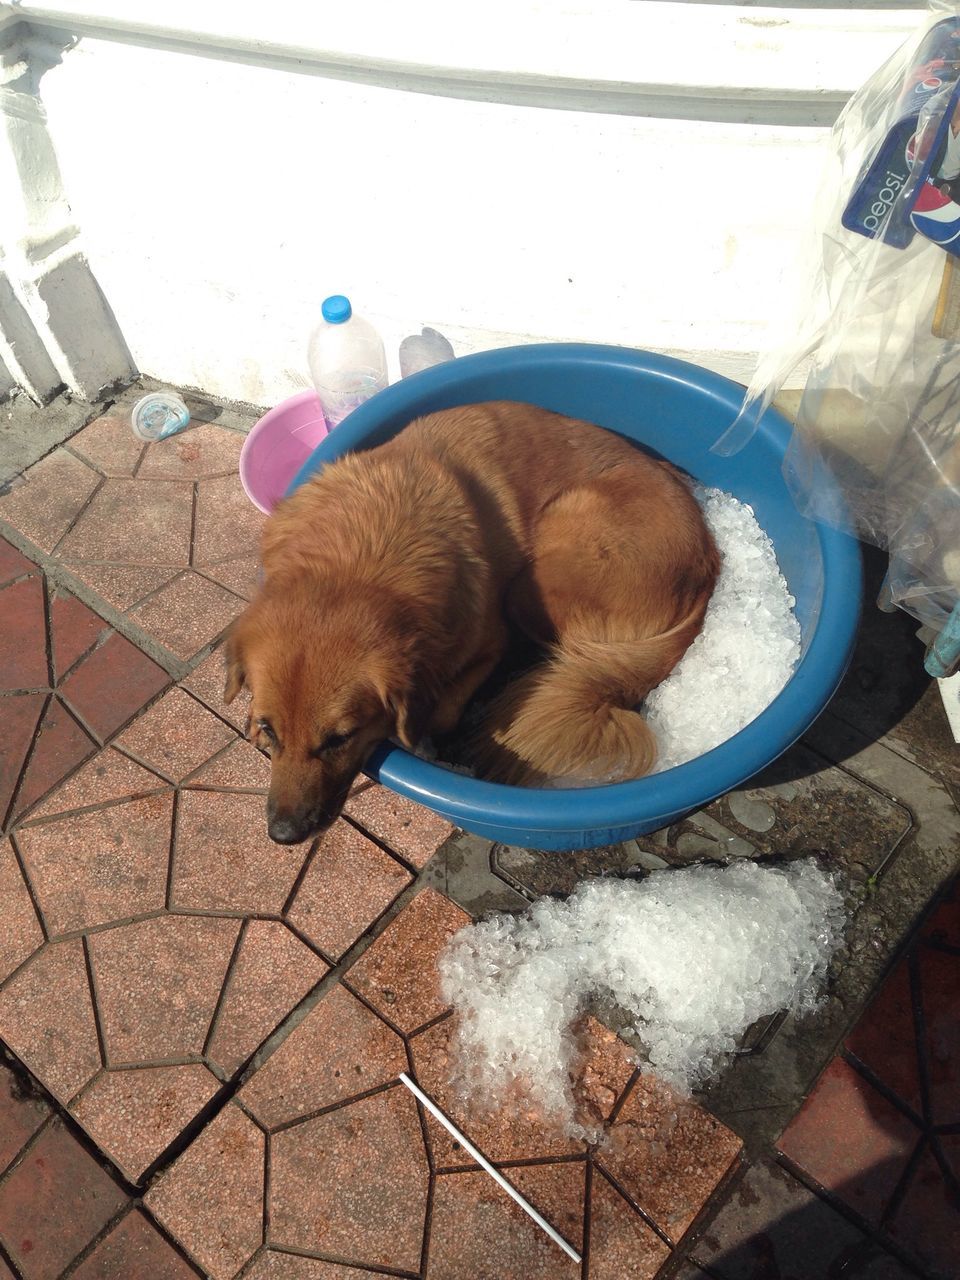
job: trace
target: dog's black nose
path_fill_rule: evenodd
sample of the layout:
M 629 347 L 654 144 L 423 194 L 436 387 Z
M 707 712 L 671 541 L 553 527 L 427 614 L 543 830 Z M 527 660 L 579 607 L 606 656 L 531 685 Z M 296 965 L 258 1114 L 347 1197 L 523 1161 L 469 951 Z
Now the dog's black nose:
M 300 843 L 307 839 L 311 833 L 311 827 L 307 824 L 292 817 L 284 815 L 268 817 L 268 835 L 274 842 L 284 845 L 291 845 Z

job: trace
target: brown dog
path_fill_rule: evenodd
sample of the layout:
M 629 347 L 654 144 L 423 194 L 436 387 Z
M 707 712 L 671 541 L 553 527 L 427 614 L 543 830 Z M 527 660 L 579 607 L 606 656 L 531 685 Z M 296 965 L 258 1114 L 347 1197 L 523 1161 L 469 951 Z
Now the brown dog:
M 376 744 L 393 735 L 405 746 L 454 729 L 466 704 L 506 651 L 510 621 L 548 649 L 548 657 L 496 699 L 473 743 L 473 760 L 481 776 L 529 786 L 563 775 L 579 779 L 643 776 L 656 758 L 653 736 L 634 707 L 669 673 L 699 631 L 720 562 L 696 501 L 678 472 L 605 430 L 523 404 L 498 402 L 447 410 L 416 421 L 383 446 L 339 459 L 279 505 L 263 532 L 263 589 L 229 633 L 225 701 L 230 702 L 245 683 L 252 692 L 250 735 L 272 755 L 268 832 L 279 843 L 297 843 L 323 830 L 337 818 L 352 783 Z

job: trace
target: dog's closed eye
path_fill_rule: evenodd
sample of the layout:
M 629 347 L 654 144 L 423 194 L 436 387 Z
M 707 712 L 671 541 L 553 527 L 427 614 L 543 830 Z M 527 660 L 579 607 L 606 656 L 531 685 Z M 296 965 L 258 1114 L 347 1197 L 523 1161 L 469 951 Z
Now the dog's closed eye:
M 315 757 L 319 757 L 337 750 L 346 744 L 358 732 L 354 730 L 329 734 L 311 754 Z

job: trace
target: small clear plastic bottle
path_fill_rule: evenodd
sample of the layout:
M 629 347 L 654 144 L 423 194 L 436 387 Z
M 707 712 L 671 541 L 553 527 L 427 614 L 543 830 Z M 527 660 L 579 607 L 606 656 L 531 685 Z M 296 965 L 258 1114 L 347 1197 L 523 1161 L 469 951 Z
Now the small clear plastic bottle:
M 405 378 L 423 370 L 451 360 L 455 357 L 453 347 L 445 336 L 432 328 L 424 327 L 419 335 L 410 335 L 402 340 L 399 350 L 401 377 Z
M 131 412 L 131 425 L 134 432 L 140 439 L 149 442 L 155 442 L 184 430 L 190 424 L 190 411 L 180 396 L 170 391 L 151 392 L 139 400 L 134 406 Z
M 353 313 L 349 299 L 339 294 L 326 298 L 322 305 L 322 320 L 309 338 L 308 359 L 311 376 L 330 428 L 334 427 L 359 405 L 387 386 L 387 371 L 384 344 L 376 329 L 367 321 Z

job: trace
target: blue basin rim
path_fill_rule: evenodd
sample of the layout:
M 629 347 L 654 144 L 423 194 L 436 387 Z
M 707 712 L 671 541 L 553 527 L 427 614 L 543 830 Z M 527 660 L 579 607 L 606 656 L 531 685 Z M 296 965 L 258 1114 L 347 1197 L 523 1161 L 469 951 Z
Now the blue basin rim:
M 375 780 L 440 812 L 467 829 L 509 830 L 518 844 L 526 831 L 529 835 L 650 830 L 729 791 L 770 764 L 801 736 L 833 695 L 843 676 L 856 638 L 862 586 L 862 568 L 858 543 L 847 535 L 818 523 L 816 529 L 823 560 L 823 598 L 812 638 L 795 675 L 765 711 L 731 739 L 694 760 L 651 777 L 605 786 L 558 790 L 507 787 L 446 770 L 391 744 L 383 744 L 372 756 L 365 771 Z M 535 365 L 548 372 L 551 364 L 568 372 L 571 365 L 613 367 L 692 388 L 728 412 L 731 422 L 742 402 L 743 388 L 725 377 L 674 358 L 626 348 L 589 344 L 541 344 L 480 352 L 428 370 L 388 388 L 357 409 L 319 444 L 290 485 L 290 493 L 331 460 L 389 437 L 392 431 L 370 436 L 387 419 L 426 412 L 421 403 L 428 390 L 430 399 L 456 403 L 455 392 L 466 376 L 497 375 Z M 779 413 L 769 409 L 758 426 L 782 458 L 793 428 Z

